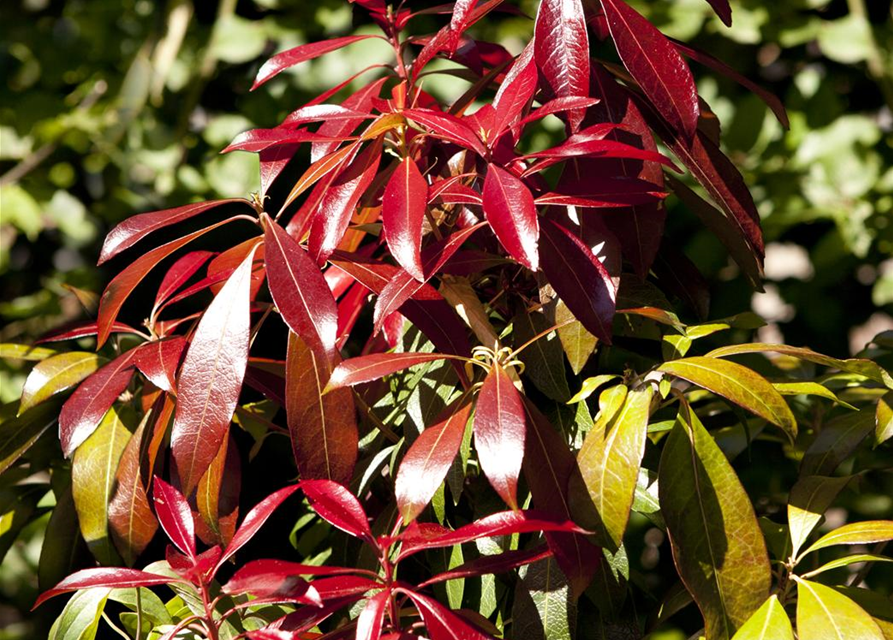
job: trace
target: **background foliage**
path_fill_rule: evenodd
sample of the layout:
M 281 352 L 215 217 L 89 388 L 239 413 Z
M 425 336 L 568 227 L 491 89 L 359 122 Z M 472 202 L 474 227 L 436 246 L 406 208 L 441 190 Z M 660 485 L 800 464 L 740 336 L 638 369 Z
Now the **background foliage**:
M 27 342 L 51 327 L 80 316 L 91 301 L 66 287 L 98 292 L 110 276 L 93 266 L 106 230 L 134 212 L 175 206 L 191 200 L 242 195 L 256 190 L 256 155 L 240 153 L 216 155 L 239 131 L 278 123 L 289 110 L 361 67 L 377 44 L 361 43 L 311 63 L 269 91 L 247 92 L 258 67 L 274 50 L 353 31 L 352 9 L 343 3 L 287 1 L 197 3 L 185 2 L 46 2 L 30 0 L 4 12 L 0 66 L 3 76 L 0 124 L 2 200 L 0 342 Z M 888 2 L 801 0 L 771 3 L 753 1 L 734 3 L 735 25 L 726 30 L 702 0 L 631 2 L 668 34 L 706 49 L 783 97 L 791 118 L 791 131 L 783 131 L 762 103 L 742 89 L 694 66 L 702 93 L 725 125 L 723 142 L 753 190 L 768 242 L 767 294 L 753 300 L 755 309 L 772 321 L 766 336 L 842 357 L 857 351 L 877 332 L 890 327 L 893 302 L 893 151 L 890 147 L 893 122 L 893 32 Z M 684 249 L 709 279 L 714 296 L 710 317 L 724 317 L 749 306 L 751 293 L 716 241 L 671 200 L 669 222 L 673 237 L 686 239 Z M 0 612 L 0 638 L 28 637 L 47 620 L 24 615 L 36 596 L 36 565 L 46 517 L 33 523 L 4 560 L 0 581 L 5 606 Z M 892 517 L 889 483 L 846 494 L 836 515 L 838 520 Z M 525 18 L 494 20 L 491 33 L 515 53 L 533 27 Z M 647 546 L 632 550 L 646 567 L 668 561 L 646 520 L 639 522 Z M 17 399 L 24 375 L 13 362 L 0 364 L 0 400 Z M 774 477 L 756 455 L 746 474 L 769 487 L 791 479 Z M 872 573 L 872 587 L 888 594 L 893 587 L 890 571 L 880 566 Z M 425 88 L 451 96 L 459 89 L 447 80 Z M 532 16 L 536 3 L 520 3 Z M 296 534 L 296 546 L 313 546 Z

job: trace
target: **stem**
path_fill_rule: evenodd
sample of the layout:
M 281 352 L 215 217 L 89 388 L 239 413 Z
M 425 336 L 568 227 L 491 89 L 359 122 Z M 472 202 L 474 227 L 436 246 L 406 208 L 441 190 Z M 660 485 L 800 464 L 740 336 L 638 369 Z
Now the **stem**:
M 137 640 L 140 640 L 142 636 L 142 606 L 140 588 L 136 586 L 135 590 L 137 619 L 136 624 L 136 636 Z
M 219 640 L 218 628 L 215 622 L 213 612 L 213 605 L 210 599 L 207 585 L 203 580 L 200 585 L 200 591 L 203 605 L 205 612 L 205 617 L 202 621 L 207 629 L 209 640 Z
M 853 587 L 859 587 L 862 582 L 866 579 L 867 575 L 875 563 L 873 562 L 867 562 L 854 576 L 848 586 Z M 888 541 L 884 541 L 876 544 L 871 553 L 874 555 L 881 555 L 888 543 Z
M 116 625 L 112 621 L 104 610 L 101 614 L 102 619 L 111 627 L 113 631 L 127 640 L 131 640 L 130 636 Z

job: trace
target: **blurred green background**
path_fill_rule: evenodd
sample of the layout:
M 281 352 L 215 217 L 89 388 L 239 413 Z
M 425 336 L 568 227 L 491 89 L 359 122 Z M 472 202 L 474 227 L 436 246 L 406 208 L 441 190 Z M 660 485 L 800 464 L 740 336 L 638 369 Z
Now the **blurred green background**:
M 300 67 L 254 93 L 248 92 L 259 65 L 272 53 L 301 43 L 370 28 L 360 10 L 341 0 L 233 0 L 194 2 L 187 0 L 4 0 L 0 13 L 0 342 L 26 342 L 64 322 L 84 317 L 82 302 L 68 287 L 99 293 L 112 272 L 94 267 L 105 232 L 131 214 L 220 197 L 246 196 L 258 188 L 256 155 L 218 153 L 236 134 L 249 128 L 274 126 L 290 111 L 373 61 L 387 59 L 377 40 L 361 43 Z M 704 98 L 721 118 L 725 149 L 744 173 L 762 215 L 768 244 L 766 294 L 754 297 L 717 241 L 699 226 L 695 217 L 670 199 L 670 231 L 708 278 L 713 290 L 712 317 L 723 317 L 752 307 L 771 321 L 759 338 L 810 347 L 840 357 L 860 350 L 874 334 L 893 327 L 893 6 L 882 0 L 733 0 L 734 27 L 724 28 L 704 0 L 636 0 L 632 3 L 669 35 L 701 47 L 781 96 L 789 111 L 792 127 L 786 132 L 759 100 L 737 85 L 692 63 Z M 23 536 L 4 560 L 0 578 L 0 639 L 28 637 L 19 611 L 27 611 L 34 596 L 38 545 Z M 533 28 L 530 20 L 496 14 L 482 29 L 516 53 Z M 5 403 L 17 398 L 25 374 L 0 362 L 0 400 Z M 426 90 L 448 94 L 463 90 L 459 80 L 427 83 Z M 413 24 L 422 31 L 435 29 L 443 20 L 427 17 Z M 533 16 L 537 2 L 524 0 L 520 8 Z

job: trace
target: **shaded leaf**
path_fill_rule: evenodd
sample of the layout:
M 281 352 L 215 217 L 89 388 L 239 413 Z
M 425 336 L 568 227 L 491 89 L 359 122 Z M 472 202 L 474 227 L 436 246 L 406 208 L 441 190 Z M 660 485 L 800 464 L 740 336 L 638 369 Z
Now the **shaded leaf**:
M 239 451 L 230 434 L 224 441 L 211 464 L 199 482 L 196 492 L 196 505 L 200 518 L 196 523 L 196 533 L 205 544 L 223 546 L 227 545 L 234 534 L 239 511 L 239 497 L 242 481 Z
M 893 392 L 889 392 L 878 400 L 878 404 L 876 408 L 876 420 L 875 437 L 876 445 L 879 445 L 893 437 Z
M 849 476 L 842 477 L 806 476 L 800 478 L 791 490 L 788 500 L 787 510 L 790 535 L 792 543 L 791 555 L 796 558 L 801 547 L 812 531 L 819 523 L 827 509 L 833 502 L 842 489 L 853 479 Z
M 518 356 L 525 365 L 524 373 L 545 395 L 554 400 L 564 403 L 571 396 L 564 373 L 563 354 L 560 339 L 556 332 L 549 332 L 530 343 Z M 512 320 L 514 345 L 516 350 L 540 334 L 547 331 L 551 325 L 543 313 L 524 311 L 515 316 Z
M 58 415 L 58 407 L 51 403 L 46 403 L 15 417 L 13 413 L 14 409 L 7 416 L 0 412 L 0 453 L 0 475 L 8 469 L 45 433 L 48 428 L 56 422 Z
M 800 466 L 800 476 L 821 475 L 826 476 L 831 475 L 842 462 L 847 459 L 866 437 L 874 430 L 875 424 L 874 415 L 869 411 L 863 410 L 835 418 L 823 425 L 821 430 L 804 454 Z
M 102 613 L 109 595 L 109 589 L 96 589 L 77 593 L 69 600 L 50 632 L 47 640 L 93 640 L 96 636 Z
M 77 512 L 75 508 L 70 486 L 66 486 L 61 492 L 55 490 L 56 502 L 46 528 L 46 539 L 53 542 L 41 546 L 37 573 L 38 585 L 41 591 L 47 590 L 73 572 L 79 564 L 89 557 L 86 546 L 80 532 Z
M 528 566 L 521 574 L 521 580 L 516 584 L 514 605 L 512 611 L 512 623 L 513 637 L 534 640 L 572 640 L 576 635 L 576 603 L 567 580 L 553 558 L 546 558 Z
M 227 546 L 218 562 L 218 567 L 234 554 L 242 547 L 249 542 L 274 511 L 289 497 L 298 489 L 300 485 L 291 485 L 275 492 L 266 497 L 249 511 Z

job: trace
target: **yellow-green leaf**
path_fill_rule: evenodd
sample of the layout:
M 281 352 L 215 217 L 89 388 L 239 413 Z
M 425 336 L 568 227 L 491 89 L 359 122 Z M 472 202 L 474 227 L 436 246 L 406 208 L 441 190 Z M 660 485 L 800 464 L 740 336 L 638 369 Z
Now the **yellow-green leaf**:
M 874 562 L 886 563 L 893 562 L 893 558 L 871 554 L 857 554 L 836 559 L 826 563 L 817 569 L 808 572 L 802 575 L 805 579 L 828 571 L 848 566 L 852 564 Z
M 887 440 L 893 437 L 893 392 L 889 392 L 879 399 L 876 411 L 876 424 L 875 433 L 876 445 L 880 445 Z
M 585 527 L 596 531 L 596 543 L 615 552 L 619 548 L 628 521 L 646 441 L 649 410 L 653 393 L 650 386 L 628 393 L 621 409 L 608 421 L 599 420 L 588 434 L 577 458 L 582 482 L 580 487 L 575 480 L 579 476 L 573 476 L 570 496 L 572 507 L 581 517 L 580 521 Z
M 775 594 L 768 599 L 734 635 L 733 640 L 794 640 L 792 627 L 788 616 Z
M 772 383 L 775 388 L 780 394 L 788 396 L 805 395 L 812 395 L 829 399 L 840 405 L 856 411 L 856 407 L 839 399 L 834 393 L 819 383 L 808 381 L 798 381 L 796 382 L 778 382 Z
M 803 555 L 825 548 L 836 545 L 869 544 L 893 540 L 893 520 L 875 520 L 848 524 L 838 528 L 823 536 L 806 550 Z
M 797 433 L 797 423 L 790 409 L 783 398 L 767 380 L 750 369 L 736 363 L 717 358 L 701 357 L 692 357 L 665 363 L 658 370 L 675 375 L 725 398 L 780 427 L 793 439 Z
M 15 403 L 3 407 L 0 411 L 0 473 L 4 472 L 17 461 L 58 418 L 58 406 L 54 403 L 45 404 L 34 408 L 17 416 L 16 412 Z
M 765 542 L 748 496 L 727 459 L 691 409 L 685 403 L 680 409 L 676 424 L 667 439 L 661 459 L 659 471 L 659 500 L 670 537 L 674 559 L 681 578 L 704 616 L 707 640 L 728 640 L 759 608 L 769 595 L 771 573 Z
M 122 421 L 118 410 L 113 407 L 108 411 L 95 431 L 75 452 L 72 461 L 72 492 L 82 534 L 94 556 L 103 564 L 108 565 L 120 561 L 109 537 L 108 524 L 108 508 L 114 486 L 118 464 L 131 434 Z
M 49 348 L 36 346 L 10 343 L 0 343 L 0 359 L 21 360 L 27 360 L 32 361 L 43 360 L 59 353 L 57 350 Z
M 96 370 L 106 360 L 94 353 L 86 352 L 69 352 L 52 356 L 40 362 L 32 369 L 25 382 L 22 393 L 19 411 L 20 414 L 53 396 L 74 386 Z
M 585 379 L 579 392 L 574 395 L 568 402 L 567 404 L 572 404 L 580 402 L 587 398 L 598 388 L 607 382 L 618 377 L 617 375 L 609 374 L 604 374 Z
M 881 630 L 868 613 L 850 599 L 831 588 L 818 583 L 797 578 L 798 588 L 797 619 L 798 640 L 884 640 Z
M 826 510 L 831 504 L 839 493 L 850 481 L 851 476 L 841 477 L 807 476 L 800 479 L 791 490 L 788 501 L 787 510 L 789 527 L 792 543 L 792 556 L 796 557 L 801 547 L 820 520 Z
M 575 375 L 579 374 L 596 348 L 597 338 L 584 328 L 582 324 L 576 320 L 564 302 L 558 299 L 555 309 L 555 322 L 559 325 L 570 322 L 558 330 L 559 338 L 570 366 Z

